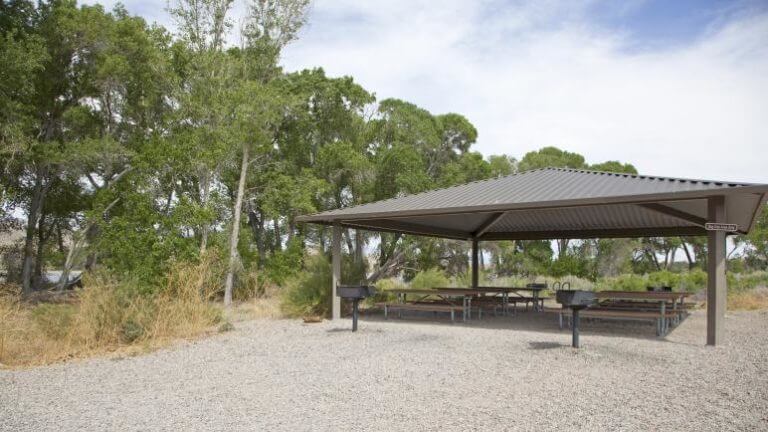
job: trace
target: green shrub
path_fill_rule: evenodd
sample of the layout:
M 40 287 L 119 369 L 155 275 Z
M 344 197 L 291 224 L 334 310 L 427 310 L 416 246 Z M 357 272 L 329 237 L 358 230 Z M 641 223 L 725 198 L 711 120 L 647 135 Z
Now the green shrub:
M 469 272 L 460 273 L 450 278 L 449 286 L 466 287 L 471 286 L 471 271 Z M 493 281 L 492 281 L 490 277 L 491 273 L 487 271 L 480 270 L 478 277 L 478 286 L 486 286 L 491 285 Z
M 286 281 L 297 274 L 301 270 L 301 266 L 304 255 L 304 251 L 302 239 L 298 237 L 294 237 L 288 242 L 285 250 L 278 251 L 268 257 L 264 266 L 264 271 L 268 279 L 278 285 L 284 285 Z
M 307 257 L 305 264 L 305 270 L 286 281 L 281 304 L 283 310 L 288 316 L 299 317 L 309 315 L 315 315 L 328 316 L 330 309 L 330 289 L 332 278 L 331 264 L 325 256 L 321 255 Z
M 130 318 L 121 324 L 121 341 L 127 343 L 131 343 L 141 338 L 145 334 L 144 329 L 142 325 L 133 319 Z
M 219 326 L 218 331 L 221 333 L 229 332 L 235 330 L 235 329 L 234 325 L 230 322 L 229 321 L 225 321 Z
M 394 278 L 390 278 L 388 279 L 383 279 L 375 282 L 376 291 L 376 295 L 368 298 L 364 301 L 364 304 L 369 307 L 379 302 L 390 302 L 396 300 L 396 295 L 389 292 L 390 290 L 407 288 L 405 284 L 399 280 Z
M 727 273 L 728 290 L 731 292 L 743 292 L 752 290 L 759 287 L 768 287 L 768 272 L 764 271 L 756 271 L 758 272 L 747 273 L 745 274 Z
M 438 287 L 446 287 L 450 283 L 444 272 L 437 268 L 431 268 L 417 273 L 411 282 L 411 288 L 418 289 L 430 289 Z
M 605 278 L 598 280 L 597 285 L 598 289 L 603 290 L 644 291 L 650 286 L 658 287 L 663 286 L 670 286 L 673 290 L 684 291 L 697 291 L 706 287 L 707 281 L 707 274 L 700 269 L 695 269 L 690 271 L 680 273 L 676 273 L 666 270 L 657 272 L 653 272 L 645 275 L 629 274 L 623 274 L 615 277 Z
M 597 286 L 598 290 L 639 291 L 645 291 L 648 283 L 645 277 L 634 274 L 624 274 L 614 277 L 608 278 L 604 278 L 598 281 Z
M 679 274 L 671 272 L 667 270 L 663 270 L 657 272 L 649 273 L 647 276 L 647 286 L 660 287 L 664 286 L 668 286 L 674 288 L 679 287 L 681 278 Z
M 681 290 L 686 291 L 697 291 L 706 288 L 707 282 L 707 273 L 700 269 L 695 269 L 681 274 Z

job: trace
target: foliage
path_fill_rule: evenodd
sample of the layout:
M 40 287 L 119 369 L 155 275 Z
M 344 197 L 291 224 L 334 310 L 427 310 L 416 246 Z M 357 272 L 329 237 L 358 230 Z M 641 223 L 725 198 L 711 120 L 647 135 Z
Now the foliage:
M 332 275 L 330 262 L 326 257 L 319 255 L 307 257 L 305 264 L 305 270 L 287 281 L 283 292 L 282 305 L 284 312 L 289 316 L 297 317 L 308 316 L 329 316 L 331 301 L 329 288 L 331 285 Z
M 669 286 L 674 290 L 681 291 L 697 291 L 706 288 L 707 276 L 705 272 L 699 269 L 680 273 L 676 273 L 665 270 L 641 275 L 630 273 L 601 279 L 596 282 L 596 289 L 604 290 L 644 291 L 650 286 L 654 287 Z
M 379 302 L 388 302 L 396 300 L 396 295 L 390 292 L 391 290 L 408 288 L 404 282 L 394 278 L 380 279 L 375 283 L 376 295 L 365 299 L 364 304 L 369 307 L 370 307 Z
M 297 237 L 289 239 L 286 249 L 275 253 L 269 257 L 265 264 L 264 270 L 267 278 L 272 282 L 278 285 L 284 285 L 288 279 L 293 277 L 302 270 L 302 262 L 304 258 L 304 250 L 303 239 Z
M 755 272 L 738 274 L 727 272 L 727 283 L 729 292 L 743 292 L 752 290 L 756 288 L 768 287 L 768 271 L 757 271 Z
M 751 232 L 744 238 L 740 238 L 738 241 L 746 246 L 747 250 L 746 262 L 753 268 L 768 268 L 768 207 L 764 207 L 757 220 Z
M 562 150 L 555 147 L 545 147 L 539 150 L 526 153 L 520 161 L 518 167 L 519 171 L 524 171 L 549 167 L 560 167 L 581 169 L 586 167 L 585 159 L 582 155 Z
M 160 317 L 187 314 L 203 323 L 217 320 L 207 302 L 221 297 L 225 279 L 239 301 L 284 287 L 283 306 L 295 315 L 327 313 L 328 305 L 330 228 L 296 224 L 297 216 L 550 166 L 636 174 L 636 167 L 623 161 L 588 162 L 585 155 L 550 146 L 524 154 L 519 160 L 509 155 L 484 156 L 475 149 L 478 131 L 469 119 L 458 113 L 434 113 L 402 99 L 378 99 L 351 77 L 330 77 L 320 68 L 284 73 L 277 62 L 282 48 L 295 39 L 306 18 L 307 0 L 248 1 L 240 48 L 228 45 L 235 30 L 231 0 L 174 0 L 168 7 L 176 23 L 176 35 L 129 14 L 121 5 L 108 12 L 100 5 L 79 5 L 74 1 L 0 2 L 0 230 L 10 221 L 26 225 L 16 264 L 7 253 L 12 278 L 21 280 L 24 296 L 45 287 L 43 273 L 49 269 L 83 270 L 92 280 L 74 305 L 43 305 L 32 311 L 16 303 L 10 309 L 38 332 L 81 347 L 101 347 L 152 340 L 160 335 L 185 333 Z M 701 238 L 649 238 L 636 240 L 483 241 L 484 280 L 567 279 L 621 289 L 642 289 L 651 284 L 693 289 L 703 286 L 707 242 Z M 385 269 L 380 276 L 412 279 L 413 286 L 468 285 L 468 242 L 342 229 L 343 275 L 349 283 L 361 283 L 372 270 Z M 764 210 L 749 236 L 735 237 L 739 247 L 728 263 L 731 291 L 744 291 L 765 281 L 758 273 L 736 276 L 735 271 L 765 270 L 768 265 L 768 210 Z M 207 291 L 195 294 L 177 287 L 188 282 Z M 370 268 L 363 254 L 374 247 L 375 268 Z M 171 291 L 189 296 L 180 303 L 170 302 Z M 179 279 L 199 273 L 205 273 L 205 282 Z
M 431 289 L 439 287 L 447 287 L 451 283 L 444 273 L 444 272 L 437 268 L 431 268 L 429 269 L 418 272 L 410 282 L 411 288 L 418 289 Z

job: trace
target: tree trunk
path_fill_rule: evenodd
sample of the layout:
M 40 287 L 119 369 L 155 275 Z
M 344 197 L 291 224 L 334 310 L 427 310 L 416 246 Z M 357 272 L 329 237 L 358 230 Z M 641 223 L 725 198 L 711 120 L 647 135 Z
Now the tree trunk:
M 647 258 L 652 262 L 658 272 L 659 271 L 661 270 L 661 267 L 657 259 L 655 252 L 652 251 L 648 248 L 646 248 L 645 251 Z
M 61 228 L 61 223 L 59 222 L 55 225 L 57 225 L 57 244 L 59 253 L 63 254 L 65 249 L 64 245 L 62 229 Z
M 201 203 L 203 207 L 207 209 L 208 199 L 210 191 L 210 183 L 207 171 L 202 177 L 203 185 L 201 195 Z M 200 253 L 201 255 L 205 253 L 207 248 L 208 237 L 209 231 L 209 222 L 204 222 L 201 228 L 201 232 Z
M 37 229 L 39 222 L 47 188 L 44 184 L 45 169 L 38 169 L 36 174 L 35 183 L 28 213 L 22 269 L 22 295 L 25 297 L 31 294 L 33 289 L 32 282 L 32 277 L 35 264 L 35 238 Z
M 251 228 L 256 245 L 258 254 L 257 259 L 257 268 L 261 269 L 265 258 L 266 252 L 263 217 L 258 214 L 256 209 L 254 209 L 253 204 L 249 201 L 247 205 L 248 223 Z
M 282 251 L 282 234 L 280 230 L 279 221 L 276 217 L 274 220 L 273 218 L 273 224 L 275 236 L 274 241 L 274 248 L 273 250 L 278 252 Z
M 290 215 L 288 218 L 287 227 L 288 225 L 287 240 L 289 242 L 291 242 L 294 237 L 296 233 L 296 226 L 294 218 Z
M 354 261 L 357 263 L 362 263 L 364 259 L 363 254 L 364 243 L 363 234 L 361 230 L 355 230 L 355 238 Z
M 392 256 L 369 276 L 366 283 L 371 284 L 380 279 L 394 276 L 401 270 L 405 260 L 405 255 L 404 251 L 399 251 Z
M 353 254 L 355 249 L 354 248 L 351 230 L 345 228 L 344 233 L 344 237 L 346 242 L 347 248 L 349 254 Z
M 46 230 L 45 222 L 47 215 L 42 211 L 37 231 L 38 237 L 37 244 L 37 248 L 33 281 L 33 288 L 38 289 L 41 287 L 44 280 L 42 273 L 43 273 L 43 263 L 44 247 L 49 238 L 51 237 L 55 224 L 51 223 L 49 228 L 47 228 L 47 233 Z
M 246 176 L 248 164 L 248 147 L 244 144 L 243 151 L 242 162 L 237 194 L 235 204 L 233 211 L 233 222 L 232 231 L 230 239 L 229 266 L 225 286 L 224 305 L 228 307 L 232 302 L 232 291 L 234 279 L 234 274 L 238 261 L 238 254 L 237 249 L 239 236 L 240 220 L 240 216 L 245 186 Z
M 74 260 L 78 251 L 82 246 L 84 239 L 88 238 L 87 233 L 93 229 L 99 219 L 94 219 L 86 225 L 83 231 L 83 235 L 79 238 L 73 234 L 72 239 L 72 243 L 68 252 L 58 283 L 57 290 L 62 291 L 69 281 L 69 275 L 74 265 Z M 103 212 L 104 216 L 119 202 L 120 198 L 116 198 L 107 206 Z
M 691 255 L 685 242 L 681 239 L 681 246 L 685 254 L 687 260 L 689 264 L 689 270 L 693 269 L 695 263 Z

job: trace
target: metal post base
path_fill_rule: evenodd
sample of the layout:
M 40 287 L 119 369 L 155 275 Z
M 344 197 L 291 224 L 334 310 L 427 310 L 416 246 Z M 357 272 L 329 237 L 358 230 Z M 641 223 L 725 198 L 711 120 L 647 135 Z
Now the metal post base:
M 579 309 L 573 307 L 572 312 L 572 348 L 579 348 Z
M 353 317 L 353 322 L 352 331 L 355 332 L 357 331 L 359 308 L 358 310 L 359 299 L 354 299 L 353 304 L 353 314 L 352 319 Z

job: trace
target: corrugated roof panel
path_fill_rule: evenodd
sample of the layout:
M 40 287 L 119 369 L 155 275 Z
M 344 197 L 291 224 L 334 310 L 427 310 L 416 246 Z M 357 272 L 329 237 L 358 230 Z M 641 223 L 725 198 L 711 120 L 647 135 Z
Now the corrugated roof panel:
M 299 217 L 298 222 L 339 223 L 352 227 L 456 238 L 472 236 L 491 239 L 520 238 L 578 238 L 614 236 L 700 235 L 706 232 L 703 227 L 707 217 L 707 198 L 722 195 L 726 198 L 726 222 L 738 224 L 742 233 L 749 230 L 768 191 L 768 185 L 644 176 L 555 168 L 546 168 L 367 204 Z M 501 213 L 507 213 L 486 230 L 485 223 Z M 484 235 L 477 234 L 482 226 Z
M 508 213 L 490 228 L 489 232 L 515 232 L 557 230 L 620 229 L 696 226 L 690 223 L 634 205 L 615 205 L 609 206 L 578 207 L 561 209 L 547 209 L 512 211 Z
M 526 204 L 533 206 L 572 200 L 589 200 L 593 204 L 599 204 L 598 200 L 620 197 L 631 197 L 640 199 L 645 196 L 724 190 L 755 185 L 706 180 L 696 180 L 621 174 L 559 168 L 547 168 L 510 175 L 505 177 L 473 182 L 462 185 L 415 194 L 316 214 L 299 219 L 307 221 L 336 219 L 340 216 L 426 211 L 435 212 L 447 209 L 474 208 L 483 206 L 498 207 Z

